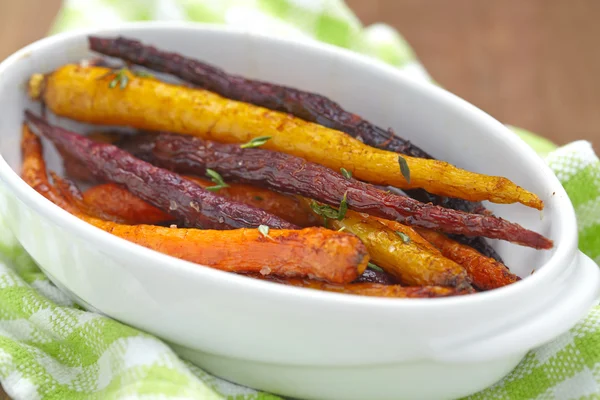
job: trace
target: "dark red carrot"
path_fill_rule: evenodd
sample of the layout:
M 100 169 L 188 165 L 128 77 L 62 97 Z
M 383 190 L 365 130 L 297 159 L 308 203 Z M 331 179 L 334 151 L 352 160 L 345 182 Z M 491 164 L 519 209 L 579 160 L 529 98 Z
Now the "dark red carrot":
M 185 81 L 228 98 L 253 104 L 270 109 L 289 113 L 305 120 L 347 133 L 371 146 L 415 157 L 426 158 L 434 158 L 407 140 L 397 136 L 391 129 L 383 129 L 342 108 L 339 104 L 323 96 L 289 87 L 251 79 L 229 74 L 221 69 L 176 53 L 166 52 L 138 41 L 120 37 L 114 39 L 88 36 L 89 44 L 91 50 L 157 71 L 171 74 Z M 428 195 L 434 204 L 469 212 L 478 212 L 484 209 L 481 203 L 435 196 L 421 190 L 406 191 L 411 197 Z
M 216 229 L 241 228 L 253 228 L 263 225 L 280 229 L 298 229 L 298 227 L 278 217 L 257 208 L 229 200 L 204 189 L 195 183 L 181 177 L 173 172 L 156 167 L 135 157 L 113 145 L 95 142 L 85 137 L 58 127 L 52 126 L 43 119 L 26 110 L 27 121 L 71 157 L 85 164 L 91 173 L 99 179 L 123 185 L 132 193 L 158 208 L 172 215 L 188 227 L 194 227 Z
M 339 206 L 344 198 L 349 209 L 415 226 L 438 230 L 449 233 L 500 239 L 540 249 L 552 248 L 552 242 L 541 235 L 502 219 L 486 215 L 466 213 L 429 204 L 424 204 L 410 198 L 383 191 L 370 184 L 346 177 L 325 167 L 291 155 L 257 148 L 242 148 L 238 145 L 213 142 L 194 137 L 164 133 L 160 134 L 140 134 L 121 143 L 122 148 L 141 158 L 160 166 L 184 174 L 204 175 L 207 168 L 215 170 L 225 178 L 289 194 L 294 194 L 314 199 L 331 206 Z

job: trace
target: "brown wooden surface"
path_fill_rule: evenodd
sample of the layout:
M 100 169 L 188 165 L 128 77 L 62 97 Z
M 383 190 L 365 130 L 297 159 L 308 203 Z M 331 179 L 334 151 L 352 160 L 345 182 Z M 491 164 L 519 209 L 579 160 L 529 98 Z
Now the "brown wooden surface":
M 600 35 L 600 1 L 596 0 L 347 0 L 348 4 L 355 10 L 364 23 L 386 22 L 398 29 L 411 44 L 434 79 L 444 87 L 478 106 L 503 122 L 523 127 L 544 135 L 561 144 L 579 138 L 592 140 L 598 150 L 600 146 Z
M 61 4 L 61 0 L 0 0 L 0 61 L 21 47 L 46 35 L 50 28 L 52 22 Z

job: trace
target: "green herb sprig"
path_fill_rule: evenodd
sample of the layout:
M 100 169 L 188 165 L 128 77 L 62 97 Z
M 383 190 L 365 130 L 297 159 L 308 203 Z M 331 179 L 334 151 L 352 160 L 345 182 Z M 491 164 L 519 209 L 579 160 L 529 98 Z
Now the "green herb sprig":
M 254 148 L 259 147 L 263 145 L 269 140 L 271 139 L 271 136 L 261 136 L 252 139 L 248 142 L 241 145 L 240 148 L 245 149 L 250 148 Z
M 341 174 L 347 179 L 351 179 L 352 177 L 352 172 L 345 169 L 346 168 L 341 167 L 340 170 Z
M 396 234 L 401 237 L 402 241 L 405 243 L 410 243 L 411 241 L 410 237 L 404 233 L 399 231 L 396 231 Z
M 211 169 L 207 168 L 206 171 L 206 176 L 210 178 L 212 182 L 213 182 L 217 185 L 213 186 L 207 187 L 204 189 L 211 191 L 217 191 L 223 188 L 231 187 L 226 183 L 225 183 L 223 179 L 220 174 L 215 171 Z
M 99 80 L 112 76 L 113 78 L 108 85 L 109 88 L 114 88 L 118 85 L 121 90 L 125 89 L 129 82 L 129 77 L 127 74 L 128 68 L 121 68 L 117 70 L 112 70 L 102 75 L 97 78 Z
M 407 161 L 402 156 L 398 156 L 398 161 L 400 168 L 400 170 L 404 178 L 406 179 L 407 183 L 410 183 L 410 170 Z
M 109 83 L 108 87 L 112 89 L 119 86 L 122 91 L 128 86 L 130 79 L 127 72 L 130 72 L 134 75 L 138 77 L 147 78 L 155 76 L 145 71 L 134 71 L 132 72 L 128 68 L 124 67 L 119 69 L 110 71 L 98 77 L 97 79 L 103 79 L 107 77 L 113 76 L 113 79 Z
M 320 204 L 313 200 L 310 205 L 314 213 L 324 218 L 324 223 L 327 228 L 327 219 L 334 219 L 339 221 L 343 220 L 347 212 L 348 207 L 347 202 L 347 191 L 343 197 L 337 210 L 331 206 L 327 205 Z
M 383 272 L 383 269 L 380 267 L 370 262 L 369 262 L 367 266 L 371 269 L 376 271 Z

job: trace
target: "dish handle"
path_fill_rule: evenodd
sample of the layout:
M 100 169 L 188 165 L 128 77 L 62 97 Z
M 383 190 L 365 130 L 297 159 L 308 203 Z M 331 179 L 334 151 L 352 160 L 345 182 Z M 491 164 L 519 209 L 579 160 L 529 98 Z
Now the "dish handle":
M 491 360 L 529 351 L 553 340 L 575 326 L 589 311 L 592 306 L 597 305 L 600 299 L 600 268 L 596 263 L 582 252 L 578 251 L 574 261 L 575 267 L 563 285 L 561 291 L 543 312 L 520 321 L 515 325 L 508 326 L 495 336 L 455 343 L 440 352 L 436 358 L 441 361 L 454 362 L 475 362 Z

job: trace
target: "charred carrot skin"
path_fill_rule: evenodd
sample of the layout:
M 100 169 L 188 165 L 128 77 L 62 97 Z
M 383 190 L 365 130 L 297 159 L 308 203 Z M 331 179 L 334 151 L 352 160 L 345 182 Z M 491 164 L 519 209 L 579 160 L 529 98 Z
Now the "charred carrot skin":
M 263 146 L 268 149 L 285 152 L 337 170 L 342 167 L 350 171 L 359 179 L 377 184 L 394 186 L 405 189 L 423 188 L 431 193 L 475 201 L 488 200 L 498 203 L 520 202 L 530 207 L 543 208 L 543 203 L 538 197 L 503 177 L 488 176 L 463 170 L 441 161 L 403 156 L 410 170 L 410 181 L 399 171 L 399 154 L 370 147 L 346 134 L 276 111 L 224 98 L 209 91 L 164 83 L 154 79 L 141 78 L 127 73 L 128 78 L 126 90 L 109 88 L 110 77 L 105 77 L 110 70 L 103 68 L 66 65 L 45 76 L 41 85 L 35 74 L 30 82 L 30 96 L 42 100 L 50 110 L 59 115 L 80 121 L 106 125 L 120 125 L 157 131 L 169 131 L 232 143 L 243 143 L 264 135 L 272 137 Z
M 374 147 L 415 157 L 430 159 L 434 158 L 409 141 L 398 136 L 390 129 L 383 129 L 342 108 L 339 104 L 321 95 L 300 90 L 293 88 L 261 81 L 248 79 L 227 73 L 223 70 L 195 59 L 182 56 L 176 53 L 162 51 L 154 47 L 145 45 L 138 41 L 120 37 L 114 39 L 88 36 L 90 49 L 104 55 L 119 58 L 129 63 L 140 65 L 159 72 L 168 73 L 204 89 L 209 90 L 231 99 L 250 103 L 273 110 L 285 112 L 308 121 L 320 124 L 326 127 L 344 132 Z M 428 195 L 428 200 L 435 204 L 467 212 L 479 212 L 484 210 L 482 203 L 432 195 Z M 426 192 L 416 189 L 408 195 L 427 195 Z
M 352 283 L 371 283 L 385 285 L 391 285 L 396 283 L 395 279 L 390 275 L 384 271 L 380 271 L 368 268 Z
M 490 290 L 511 284 L 519 280 L 519 277 L 511 273 L 507 267 L 493 259 L 482 255 L 472 248 L 463 244 L 456 242 L 440 233 L 424 229 L 417 229 L 418 233 L 440 250 L 444 256 L 456 262 L 464 267 L 471 278 L 473 286 L 482 291 Z
M 501 239 L 540 249 L 552 248 L 552 242 L 540 235 L 508 221 L 492 216 L 466 213 L 429 204 L 420 203 L 413 199 L 380 190 L 372 185 L 344 176 L 325 167 L 288 154 L 261 149 L 242 149 L 239 145 L 223 144 L 193 137 L 163 133 L 158 135 L 148 134 L 136 136 L 120 144 L 123 148 L 140 158 L 148 160 L 159 166 L 181 173 L 203 175 L 207 167 L 216 170 L 226 179 L 231 179 L 289 194 L 296 194 L 338 207 L 345 195 L 349 209 L 416 226 L 439 230 L 450 233 Z
M 321 228 L 309 228 L 302 230 L 270 230 L 267 237 L 255 229 L 241 229 L 224 231 L 187 229 L 176 229 L 145 225 L 130 226 L 103 220 L 84 214 L 71 200 L 79 196 L 76 189 L 64 181 L 57 177 L 57 185 L 68 193 L 69 201 L 48 181 L 46 168 L 42 153 L 42 146 L 39 138 L 24 125 L 22 144 L 23 161 L 22 178 L 31 186 L 49 200 L 83 220 L 103 230 L 129 241 L 174 257 L 230 272 L 262 274 L 270 276 L 278 274 L 284 277 L 296 277 L 326 280 L 333 283 L 344 284 L 355 280 L 365 269 L 368 262 L 368 257 L 365 247 L 357 237 L 341 232 L 336 232 Z
M 288 279 L 270 278 L 271 281 L 292 286 L 324 291 L 347 294 L 377 297 L 400 298 L 427 298 L 444 297 L 469 294 L 474 292 L 472 289 L 460 289 L 436 286 L 427 286 L 405 287 L 398 285 L 384 285 L 373 283 L 352 283 L 344 285 L 339 285 L 305 279 Z
M 146 162 L 139 160 L 115 146 L 107 144 L 94 142 L 78 134 L 53 126 L 30 112 L 26 112 L 26 119 L 58 146 L 69 152 L 70 156 L 84 163 L 97 178 L 123 185 L 134 194 L 143 200 L 172 215 L 189 227 L 200 227 L 216 229 L 267 226 L 280 229 L 297 229 L 297 226 L 259 209 L 240 203 L 233 202 L 210 192 L 172 172 L 158 168 Z

